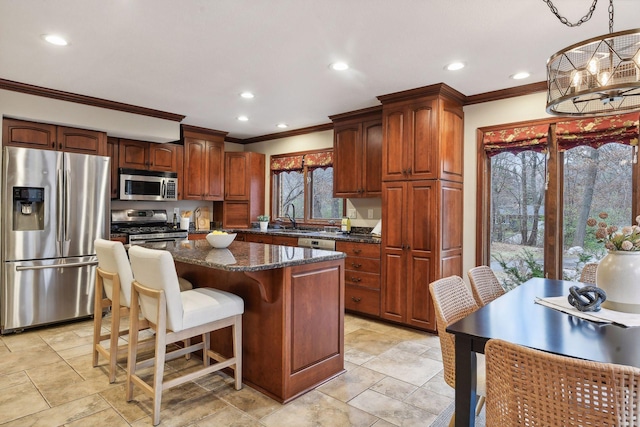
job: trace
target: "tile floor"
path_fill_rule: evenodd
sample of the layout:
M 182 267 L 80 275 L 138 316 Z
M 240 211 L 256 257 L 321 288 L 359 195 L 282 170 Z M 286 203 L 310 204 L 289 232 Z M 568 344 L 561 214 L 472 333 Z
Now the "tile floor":
M 290 403 L 282 405 L 245 385 L 241 391 L 234 390 L 232 378 L 218 372 L 164 392 L 161 413 L 161 426 L 187 426 L 191 427 L 220 426 L 250 427 L 323 426 L 428 426 L 453 400 L 453 390 L 444 383 L 438 336 L 354 316 L 348 314 L 345 319 L 345 373 L 320 386 Z M 99 367 L 93 369 L 91 359 L 92 321 L 88 320 L 22 332 L 0 337 L 0 425 L 13 426 L 151 426 L 151 400 L 135 389 L 134 401 L 126 403 L 124 387 L 126 359 L 120 360 L 115 383 L 109 385 L 103 357 Z M 191 367 L 199 361 L 196 357 L 189 361 L 181 358 L 168 363 L 166 374 Z

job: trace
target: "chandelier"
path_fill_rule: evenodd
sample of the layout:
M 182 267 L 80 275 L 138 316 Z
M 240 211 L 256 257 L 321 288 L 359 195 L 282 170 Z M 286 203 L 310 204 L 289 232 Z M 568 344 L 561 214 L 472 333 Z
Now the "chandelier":
M 613 33 L 613 0 L 609 1 L 609 34 L 589 39 L 570 46 L 551 56 L 547 62 L 547 78 L 548 86 L 546 110 L 548 114 L 577 116 L 592 115 L 604 115 L 640 109 L 640 29 L 636 29 Z M 562 23 L 570 27 L 578 26 L 590 19 L 598 0 L 594 0 L 588 13 L 576 23 L 571 23 L 561 16 L 550 0 L 543 0 Z

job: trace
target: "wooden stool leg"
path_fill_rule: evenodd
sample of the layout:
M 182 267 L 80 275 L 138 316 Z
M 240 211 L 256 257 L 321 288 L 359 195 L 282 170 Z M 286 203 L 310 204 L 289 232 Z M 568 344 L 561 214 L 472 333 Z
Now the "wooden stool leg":
M 232 328 L 233 330 L 233 343 L 235 362 L 235 368 L 234 372 L 235 376 L 235 386 L 236 390 L 240 390 L 242 387 L 242 316 L 238 315 Z
M 92 350 L 93 364 L 93 368 L 98 366 L 99 353 L 97 347 L 99 345 L 100 341 L 102 322 L 102 279 L 100 275 L 96 273 L 95 299 L 94 297 L 94 321 L 93 344 Z

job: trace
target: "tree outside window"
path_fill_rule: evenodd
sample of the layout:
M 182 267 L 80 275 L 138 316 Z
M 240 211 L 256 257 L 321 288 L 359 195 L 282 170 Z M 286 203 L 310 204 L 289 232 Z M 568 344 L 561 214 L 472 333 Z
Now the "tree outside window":
M 272 215 L 284 221 L 288 219 L 287 215 L 293 217 L 295 211 L 295 220 L 300 223 L 323 223 L 339 220 L 345 213 L 345 207 L 344 198 L 333 198 L 333 173 L 332 150 L 318 150 L 299 153 L 291 153 L 272 157 L 271 166 L 272 188 Z

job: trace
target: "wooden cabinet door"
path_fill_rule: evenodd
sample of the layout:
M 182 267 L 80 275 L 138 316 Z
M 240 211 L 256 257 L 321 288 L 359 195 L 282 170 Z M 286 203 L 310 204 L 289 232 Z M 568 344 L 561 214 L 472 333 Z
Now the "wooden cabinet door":
M 436 157 L 440 159 L 440 177 L 450 181 L 463 182 L 464 132 L 464 118 L 463 111 L 461 106 L 448 100 L 441 100 L 442 107 L 440 111 L 441 116 L 440 125 L 439 153 Z
M 80 129 L 58 126 L 57 131 L 58 149 L 67 152 L 71 152 L 95 155 L 107 155 L 106 138 L 106 133 L 102 132 Z
M 250 201 L 250 177 L 249 153 L 241 152 L 227 152 L 225 155 L 225 187 L 224 200 Z
M 383 111 L 383 132 L 385 143 L 383 147 L 382 158 L 382 181 L 388 181 L 401 180 L 406 179 L 407 167 L 404 163 L 405 153 L 405 143 L 404 145 L 405 133 L 406 113 L 404 107 L 385 107 Z
M 407 289 L 406 282 L 407 278 L 406 267 L 405 232 L 407 198 L 406 183 L 402 182 L 384 182 L 382 188 L 382 220 L 384 225 L 382 241 L 385 245 L 382 250 L 381 317 L 390 320 L 401 322 L 406 321 L 406 313 Z
M 119 199 L 119 177 L 118 173 L 119 161 L 119 138 L 109 137 L 107 139 L 107 153 L 111 160 L 110 164 L 111 174 L 111 187 L 110 191 L 111 199 Z
M 410 106 L 407 110 L 406 122 L 405 143 L 406 147 L 404 153 L 405 158 L 404 163 L 407 169 L 407 179 L 432 179 L 437 178 L 436 160 L 437 152 L 437 128 L 436 115 L 434 110 L 435 100 L 430 101 L 424 101 Z
M 249 202 L 245 202 L 225 201 L 223 211 L 223 228 L 250 228 L 250 209 Z M 248 237 L 249 233 L 245 236 Z
M 358 122 L 344 125 L 334 127 L 334 185 L 333 190 L 335 198 L 347 198 L 360 197 L 364 189 L 362 185 L 362 166 L 363 158 L 361 138 L 361 131 L 362 127 Z
M 423 329 L 435 330 L 435 318 L 429 290 L 429 284 L 436 279 L 435 274 L 436 267 L 432 264 L 437 253 L 436 246 L 436 232 L 438 228 L 439 216 L 435 208 L 438 198 L 438 183 L 432 179 L 427 181 L 411 181 L 407 183 L 407 207 L 406 214 L 408 218 L 405 236 L 407 256 L 406 260 L 407 284 L 406 304 L 407 310 L 407 323 Z
M 119 150 L 119 167 L 132 169 L 147 170 L 149 166 L 149 143 L 147 142 L 134 140 L 120 139 Z
M 362 184 L 364 194 L 368 197 L 380 196 L 382 184 L 382 143 L 383 137 L 381 120 L 374 120 L 372 121 L 367 121 L 362 124 L 362 155 L 363 163 Z
M 178 172 L 178 153 L 180 146 L 173 144 L 163 144 L 149 143 L 149 169 L 155 171 Z
M 3 132 L 2 137 L 4 146 L 16 146 L 28 148 L 56 150 L 56 126 L 47 124 L 36 123 L 25 121 L 5 118 L 3 121 Z
M 206 148 L 206 173 L 205 190 L 206 190 L 204 200 L 221 201 L 224 199 L 224 142 L 212 141 L 207 141 Z
M 189 138 L 184 138 L 184 158 L 185 156 L 183 195 L 183 199 L 196 200 L 203 200 L 205 196 L 205 190 L 207 175 L 207 141 L 199 139 Z

